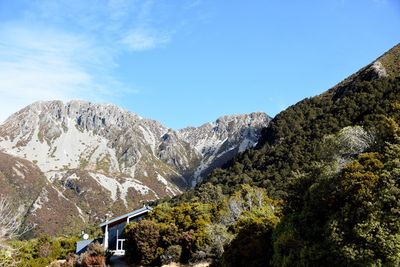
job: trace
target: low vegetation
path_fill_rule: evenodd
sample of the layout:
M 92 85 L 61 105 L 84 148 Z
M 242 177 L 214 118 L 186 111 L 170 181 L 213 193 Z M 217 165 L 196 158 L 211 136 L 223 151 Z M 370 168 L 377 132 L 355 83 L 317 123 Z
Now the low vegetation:
M 130 262 L 135 264 L 157 266 L 174 262 L 187 263 L 211 262 L 214 267 L 243 266 L 255 267 L 262 266 L 400 266 L 400 78 L 396 68 L 391 67 L 390 76 L 378 77 L 367 68 L 323 94 L 300 102 L 277 115 L 263 134 L 257 148 L 243 153 L 222 169 L 215 170 L 205 181 L 189 192 L 168 201 L 160 201 L 144 220 L 128 224 L 125 229 L 127 256 Z M 1 260 L 17 259 L 14 266 L 44 266 L 55 259 L 67 257 L 72 250 L 72 240 L 68 239 L 43 237 L 35 240 L 4 243 L 10 236 L 0 232 Z M 104 253 L 99 245 L 93 245 L 82 258 L 68 256 L 67 266 L 104 265 Z M 393 53 L 381 59 L 385 64 L 385 59 L 396 65 L 399 51 L 397 46 Z
M 368 68 L 325 93 L 316 97 L 304 100 L 277 115 L 265 131 L 256 149 L 250 150 L 239 156 L 224 168 L 216 170 L 201 184 L 194 189 L 165 203 L 159 204 L 147 220 L 129 225 L 126 229 L 132 262 L 148 265 L 155 265 L 177 259 L 181 262 L 211 261 L 216 266 L 398 266 L 400 262 L 400 157 L 400 78 L 394 75 L 377 78 Z
M 230 243 L 242 229 L 256 229 L 259 225 L 272 229 L 279 221 L 281 209 L 281 203 L 273 200 L 268 197 L 265 189 L 244 185 L 235 194 L 228 196 L 223 195 L 220 187 L 209 184 L 204 184 L 191 201 L 173 205 L 169 203 L 164 203 L 157 206 L 148 218 L 139 222 L 135 222 L 128 225 L 124 231 L 127 239 L 128 255 L 133 263 L 148 265 L 166 264 L 175 261 L 185 263 L 195 263 L 212 259 L 217 260 L 221 258 L 224 252 L 224 246 Z
M 75 253 L 75 243 L 78 239 L 74 237 L 63 237 L 53 238 L 46 236 L 25 241 L 14 241 L 8 242 L 8 249 L 1 249 L 0 266 L 41 267 L 48 265 L 55 260 L 60 259 L 64 259 L 71 253 Z

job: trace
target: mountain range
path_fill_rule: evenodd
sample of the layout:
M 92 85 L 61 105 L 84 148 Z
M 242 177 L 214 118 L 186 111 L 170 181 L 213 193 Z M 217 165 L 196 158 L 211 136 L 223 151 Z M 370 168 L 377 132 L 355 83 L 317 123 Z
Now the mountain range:
M 1 153 L 0 180 L 4 185 L 0 187 L 0 193 L 12 199 L 15 205 L 26 213 L 26 223 L 34 224 L 36 233 L 47 233 L 52 234 L 79 229 L 84 224 L 97 222 L 120 214 L 137 207 L 148 201 L 178 195 L 200 182 L 214 169 L 221 166 L 243 151 L 256 145 L 263 129 L 268 125 L 270 118 L 264 113 L 224 116 L 211 123 L 207 123 L 199 127 L 190 127 L 179 130 L 169 129 L 157 121 L 144 118 L 111 104 L 98 104 L 82 101 L 39 101 L 28 106 L 9 117 L 0 127 L 0 149 Z

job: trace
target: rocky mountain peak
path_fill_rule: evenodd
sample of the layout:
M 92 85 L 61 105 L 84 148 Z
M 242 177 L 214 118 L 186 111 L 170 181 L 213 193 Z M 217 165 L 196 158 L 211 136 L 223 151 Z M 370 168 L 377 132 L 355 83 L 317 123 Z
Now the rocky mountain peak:
M 113 210 L 117 213 L 139 206 L 142 202 L 179 194 L 184 190 L 200 181 L 212 170 L 219 167 L 239 153 L 252 146 L 257 142 L 263 128 L 268 125 L 270 118 L 264 113 L 253 113 L 246 115 L 236 115 L 224 116 L 211 123 L 207 123 L 199 127 L 190 127 L 177 131 L 167 128 L 157 121 L 144 118 L 112 104 L 99 104 L 78 100 L 74 100 L 65 103 L 61 101 L 43 101 L 35 102 L 9 117 L 0 127 L 0 152 L 28 160 L 38 167 L 47 179 L 46 191 L 42 191 L 40 202 L 48 201 L 48 191 L 70 202 L 82 220 L 96 220 Z M 107 206 L 90 208 L 96 200 L 106 200 Z M 40 215 L 40 209 L 33 210 Z
M 192 180 L 192 185 L 198 183 L 202 178 L 210 173 L 214 168 L 219 167 L 229 159 L 238 153 L 240 153 L 256 144 L 261 134 L 261 129 L 267 125 L 271 119 L 267 114 L 260 112 L 254 112 L 256 113 L 223 116 L 211 123 L 206 123 L 199 127 L 190 127 L 177 131 L 181 138 L 192 145 L 203 157 L 200 165 L 194 173 Z

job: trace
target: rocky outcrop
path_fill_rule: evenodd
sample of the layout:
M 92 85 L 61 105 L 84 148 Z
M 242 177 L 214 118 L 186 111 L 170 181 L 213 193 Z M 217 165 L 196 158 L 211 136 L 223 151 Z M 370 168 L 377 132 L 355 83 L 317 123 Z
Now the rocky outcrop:
M 270 119 L 265 113 L 258 112 L 245 115 L 231 115 L 221 117 L 214 122 L 205 124 L 199 127 L 189 127 L 178 131 L 179 136 L 184 140 L 189 143 L 202 155 L 201 162 L 195 170 L 190 180 L 193 186 L 200 181 L 214 169 L 221 166 L 236 155 L 255 145 L 260 137 L 261 129 L 269 123 Z
M 46 217 L 43 211 L 47 214 L 57 210 L 58 197 L 64 200 L 70 205 L 66 213 L 84 222 L 103 220 L 106 214 L 114 216 L 141 205 L 145 202 L 168 196 L 174 196 L 198 182 L 213 169 L 222 165 L 237 154 L 254 145 L 260 136 L 261 129 L 269 123 L 270 118 L 265 113 L 254 113 L 247 115 L 224 116 L 212 123 L 205 124 L 200 127 L 190 127 L 177 131 L 167 128 L 156 121 L 144 118 L 111 104 L 95 104 L 83 101 L 72 101 L 65 103 L 59 101 L 35 102 L 11 116 L 0 127 L 0 151 L 26 160 L 46 177 L 44 183 L 33 197 L 36 204 L 34 211 L 37 217 Z

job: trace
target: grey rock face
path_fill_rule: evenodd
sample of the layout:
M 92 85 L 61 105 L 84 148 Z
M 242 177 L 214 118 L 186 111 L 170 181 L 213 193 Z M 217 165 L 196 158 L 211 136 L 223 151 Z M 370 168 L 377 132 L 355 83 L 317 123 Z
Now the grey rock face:
M 191 144 L 202 156 L 201 162 L 192 175 L 190 179 L 192 186 L 199 182 L 214 169 L 221 166 L 237 154 L 242 152 L 256 144 L 261 135 L 261 129 L 267 126 L 271 119 L 264 113 L 259 112 L 243 115 L 231 115 L 220 117 L 214 122 L 205 124 L 199 127 L 189 127 L 178 131 L 178 135 L 184 140 Z
M 88 220 L 101 218 L 102 214 L 112 212 L 111 210 L 99 209 L 94 212 L 90 207 L 97 198 L 114 203 L 120 203 L 120 212 L 138 205 L 145 201 L 179 194 L 184 190 L 200 181 L 213 169 L 220 166 L 239 153 L 252 146 L 257 142 L 262 128 L 268 125 L 270 118 L 264 113 L 254 113 L 247 115 L 224 116 L 211 123 L 207 123 L 199 127 L 190 127 L 177 131 L 167 128 L 156 121 L 144 118 L 111 104 L 95 104 L 83 101 L 72 101 L 65 103 L 59 101 L 35 102 L 12 115 L 0 127 L 0 151 L 31 161 L 37 165 L 55 189 L 72 203 L 76 204 L 80 217 Z
M 387 77 L 388 75 L 386 70 L 382 63 L 379 61 L 375 61 L 372 65 L 372 67 L 379 79 L 380 78 Z

